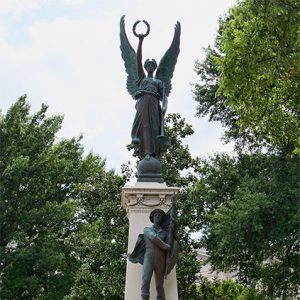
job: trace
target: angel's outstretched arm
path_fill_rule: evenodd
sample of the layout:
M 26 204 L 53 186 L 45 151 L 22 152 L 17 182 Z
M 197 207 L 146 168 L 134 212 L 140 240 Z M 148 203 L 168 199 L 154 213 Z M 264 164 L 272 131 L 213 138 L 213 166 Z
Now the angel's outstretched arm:
M 137 50 L 137 57 L 136 55 L 137 61 L 137 72 L 139 77 L 143 76 L 144 74 L 143 66 L 142 61 L 142 45 L 144 37 L 143 35 L 139 35 L 138 38 L 139 38 L 139 42 Z

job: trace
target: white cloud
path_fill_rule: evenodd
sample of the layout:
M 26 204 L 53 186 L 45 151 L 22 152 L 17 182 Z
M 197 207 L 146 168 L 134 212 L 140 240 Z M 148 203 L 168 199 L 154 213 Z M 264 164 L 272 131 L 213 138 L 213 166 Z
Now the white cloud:
M 68 5 L 76 5 L 74 6 L 80 5 L 87 2 L 87 0 L 64 0 L 64 2 Z
M 144 58 L 150 57 L 159 60 L 169 46 L 173 36 L 175 22 L 180 19 L 182 27 L 181 51 L 173 79 L 173 89 L 169 101 L 169 112 L 180 112 L 196 129 L 195 137 L 189 139 L 193 153 L 197 155 L 204 155 L 208 152 L 225 149 L 219 140 L 220 130 L 213 130 L 215 125 L 194 118 L 196 104 L 192 97 L 190 83 L 198 81 L 193 69 L 195 60 L 203 55 L 202 48 L 212 41 L 217 25 L 216 20 L 229 4 L 215 0 L 205 1 L 193 0 L 188 3 L 181 1 L 153 1 L 147 7 L 144 2 L 133 0 L 124 2 L 113 1 L 106 7 L 93 6 L 89 1 L 82 3 L 80 17 L 66 15 L 61 17 L 44 18 L 39 14 L 25 30 L 28 35 L 27 42 L 18 46 L 10 44 L 3 36 L 0 40 L 0 96 L 4 110 L 19 96 L 26 93 L 35 110 L 44 102 L 50 105 L 50 112 L 64 114 L 65 118 L 61 135 L 66 137 L 84 135 L 83 140 L 86 150 L 92 149 L 108 159 L 108 167 L 117 167 L 123 162 L 129 159 L 130 155 L 125 148 L 130 139 L 131 126 L 134 115 L 134 102 L 126 90 L 126 75 L 119 49 L 119 19 L 125 12 L 127 33 L 134 49 L 138 40 L 132 35 L 132 24 L 138 19 L 145 19 L 150 23 L 151 29 L 150 35 L 144 40 Z M 0 12 L 8 12 L 13 10 L 8 2 L 18 3 L 13 11 L 35 10 L 43 1 L 6 1 L 0 4 Z M 81 1 L 64 1 L 68 4 L 80 4 Z M 85 14 L 84 3 L 88 6 Z M 205 127 L 210 134 L 205 135 Z M 18 2 L 27 3 L 22 5 Z
M 5 29 L 4 25 L 0 23 L 0 36 L 4 36 L 6 31 L 5 30 Z
M 36 0 L 1 0 L 0 5 L 0 14 L 13 13 L 19 15 L 23 14 L 23 13 L 33 9 L 37 9 L 38 8 L 40 3 L 46 1 Z

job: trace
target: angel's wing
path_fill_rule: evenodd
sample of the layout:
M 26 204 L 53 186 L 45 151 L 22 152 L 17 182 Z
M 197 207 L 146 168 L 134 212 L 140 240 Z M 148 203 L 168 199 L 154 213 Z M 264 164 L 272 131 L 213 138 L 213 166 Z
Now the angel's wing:
M 120 20 L 120 43 L 121 55 L 124 61 L 125 68 L 128 76 L 127 77 L 127 81 L 126 83 L 127 89 L 129 93 L 133 98 L 138 88 L 137 84 L 137 81 L 138 77 L 137 70 L 136 53 L 132 46 L 130 44 L 125 31 L 125 15 L 123 15 Z
M 171 44 L 169 48 L 164 55 L 160 61 L 155 77 L 159 79 L 164 83 L 165 91 L 165 95 L 167 96 L 169 95 L 172 88 L 171 81 L 177 60 L 178 54 L 179 56 L 180 48 L 179 50 L 180 42 L 181 26 L 179 22 L 177 22 L 175 26 L 175 30 L 173 39 Z

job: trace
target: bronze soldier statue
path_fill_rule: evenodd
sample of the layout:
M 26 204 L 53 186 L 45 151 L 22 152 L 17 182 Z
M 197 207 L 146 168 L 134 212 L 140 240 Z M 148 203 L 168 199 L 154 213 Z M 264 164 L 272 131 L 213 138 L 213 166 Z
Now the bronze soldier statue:
M 155 209 L 150 214 L 150 220 L 153 224 L 153 226 L 144 228 L 144 233 L 139 235 L 134 250 L 128 257 L 131 262 L 143 264 L 141 295 L 143 300 L 148 300 L 150 296 L 149 292 L 151 279 L 154 272 L 155 277 L 157 296 L 157 300 L 165 300 L 164 283 L 164 279 L 171 271 L 175 265 L 179 247 L 175 230 L 176 226 L 175 213 L 175 201 L 174 204 L 167 214 L 162 209 Z

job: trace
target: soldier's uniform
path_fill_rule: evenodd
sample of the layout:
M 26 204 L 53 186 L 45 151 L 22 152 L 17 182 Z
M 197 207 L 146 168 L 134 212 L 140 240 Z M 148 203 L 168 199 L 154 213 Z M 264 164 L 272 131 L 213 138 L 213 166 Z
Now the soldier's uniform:
M 157 293 L 157 299 L 161 300 L 165 300 L 164 286 L 163 288 L 165 268 L 166 258 L 166 250 L 168 250 L 169 246 L 165 241 L 167 237 L 167 233 L 163 230 L 161 228 L 157 229 L 154 227 L 145 227 L 144 230 L 145 252 L 144 256 L 143 267 L 142 285 L 141 289 L 142 299 L 149 300 L 149 293 L 151 278 L 154 270 Z

